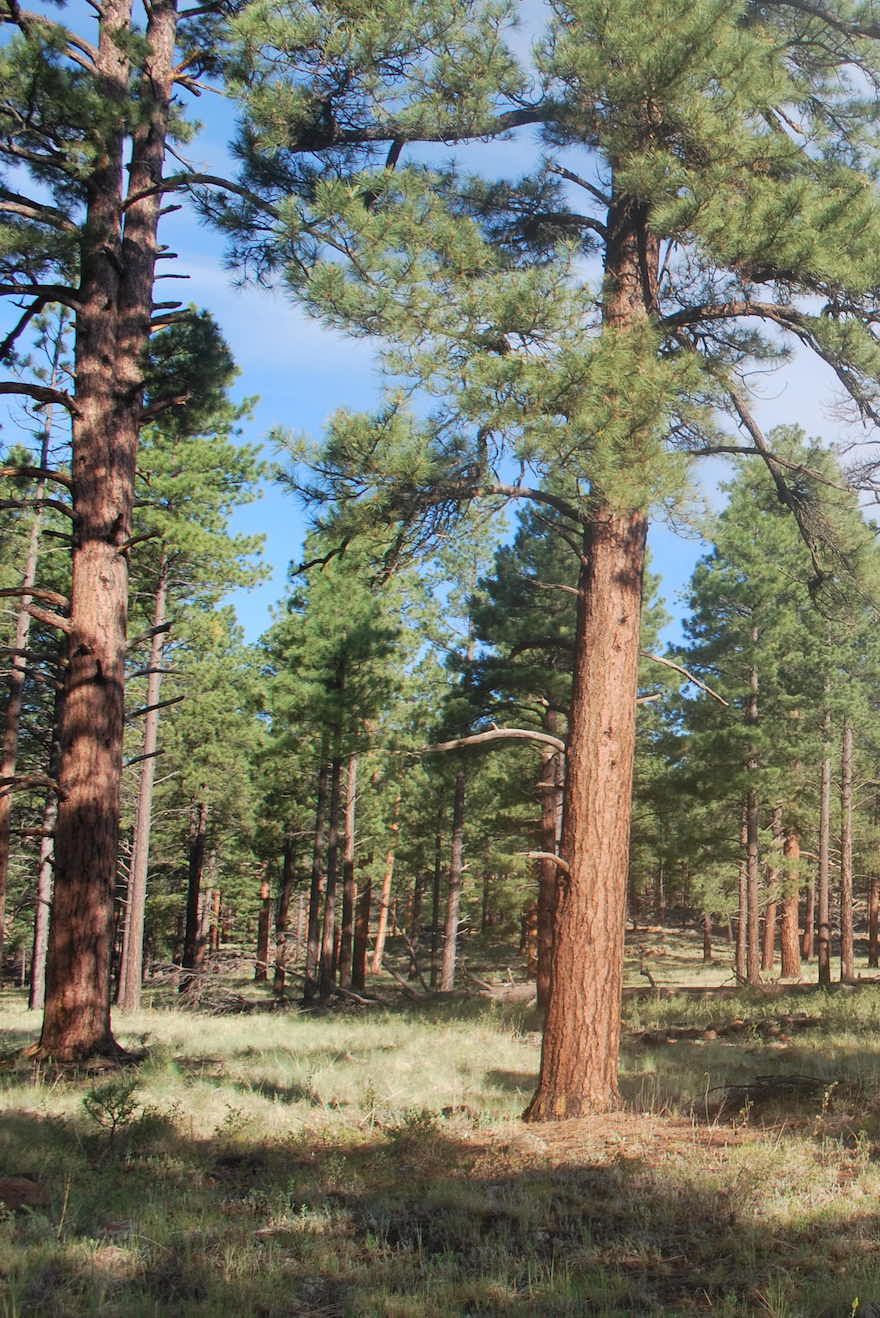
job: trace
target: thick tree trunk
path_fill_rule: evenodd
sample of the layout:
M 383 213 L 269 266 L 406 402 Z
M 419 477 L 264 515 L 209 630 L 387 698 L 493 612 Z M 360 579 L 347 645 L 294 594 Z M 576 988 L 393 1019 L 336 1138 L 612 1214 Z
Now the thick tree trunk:
M 205 967 L 205 943 L 202 933 L 203 927 L 201 893 L 204 872 L 208 807 L 205 800 L 193 802 L 190 836 L 187 897 L 182 968 L 189 973 L 182 976 L 179 991 L 183 993 L 198 985 L 198 977 Z
M 799 978 L 801 969 L 801 953 L 798 924 L 800 876 L 799 872 L 800 846 L 799 833 L 790 827 L 785 833 L 783 848 L 785 871 L 780 935 L 781 953 L 781 977 L 785 979 Z
M 371 965 L 372 974 L 381 972 L 387 933 L 397 838 L 399 831 L 399 815 L 402 797 L 398 792 L 394 801 L 389 829 L 391 837 L 386 855 L 380 899 L 374 950 Z M 413 915 L 410 922 L 411 928 L 410 938 L 413 942 L 418 935 L 412 929 L 416 922 L 415 891 L 414 887 L 413 902 Z
M 342 918 L 339 963 L 339 983 L 342 988 L 352 988 L 352 980 L 355 913 L 357 901 L 357 891 L 355 877 L 355 838 L 358 759 L 357 754 L 352 754 L 348 759 L 344 821 L 344 845 L 342 870 L 343 882 Z
M 260 883 L 260 908 L 258 917 L 257 952 L 254 978 L 255 982 L 266 982 L 268 978 L 268 968 L 270 956 L 270 942 L 272 919 L 272 907 L 271 890 L 269 880 L 264 877 Z
M 335 755 L 331 761 L 326 882 L 318 979 L 319 995 L 322 1000 L 329 999 L 334 990 L 336 966 L 336 895 L 339 871 L 339 854 L 340 812 L 343 764 L 340 755 Z
M 623 956 L 642 586 L 647 519 L 639 513 L 622 514 L 607 508 L 597 510 L 586 535 L 578 598 L 578 618 L 569 727 L 562 854 L 569 868 L 558 890 L 551 995 L 546 1017 L 538 1088 L 524 1116 L 529 1120 L 565 1119 L 616 1107 Z
M 458 931 L 463 871 L 463 854 L 465 815 L 465 774 L 462 767 L 456 771 L 453 800 L 451 853 L 448 880 L 443 950 L 439 987 L 442 992 L 451 992 L 454 986 L 458 941 Z
M 358 898 L 356 907 L 352 967 L 352 988 L 356 991 L 364 991 L 366 983 L 367 963 L 372 895 L 372 884 L 368 878 L 364 883 Z
M 76 410 L 73 417 L 73 501 L 74 525 L 66 695 L 60 738 L 60 796 L 55 841 L 55 877 L 43 1027 L 36 1055 L 70 1061 L 118 1051 L 110 1027 L 110 952 L 119 824 L 119 792 L 122 767 L 128 566 L 144 355 L 149 340 L 161 195 L 153 189 L 162 172 L 173 82 L 176 15 L 173 0 L 155 0 L 147 12 L 143 107 L 131 136 L 131 161 L 126 172 L 123 157 L 129 119 L 131 0 L 103 0 L 96 63 L 108 122 L 104 152 L 95 158 L 88 173 L 76 321 Z M 127 172 L 127 204 L 122 187 Z
M 281 997 L 284 993 L 288 962 L 290 958 L 288 935 L 290 916 L 290 904 L 295 878 L 293 860 L 294 852 L 292 839 L 288 836 L 284 838 L 281 881 L 275 921 L 276 948 L 273 979 L 273 991 Z
M 313 845 L 303 998 L 306 1005 L 317 996 L 321 941 L 321 927 L 322 907 L 326 886 L 325 857 L 324 849 L 327 801 L 331 765 L 324 759 L 324 747 L 318 774 L 315 811 L 315 824 Z
M 850 984 L 854 979 L 853 876 L 852 796 L 853 792 L 853 730 L 851 721 L 847 718 L 844 725 L 841 766 L 841 862 L 840 885 L 840 950 L 841 982 Z
M 819 841 L 819 867 L 817 900 L 818 934 L 818 983 L 825 988 L 831 985 L 830 874 L 830 856 L 831 760 L 826 747 L 821 766 Z
M 163 549 L 153 607 L 153 632 L 150 649 L 143 740 L 135 824 L 130 869 L 117 1002 L 126 1011 L 140 1010 L 143 973 L 143 939 L 155 769 L 158 740 L 159 712 L 157 706 L 160 698 L 162 677 L 161 668 L 166 632 L 159 630 L 165 623 L 169 567 L 167 555 Z

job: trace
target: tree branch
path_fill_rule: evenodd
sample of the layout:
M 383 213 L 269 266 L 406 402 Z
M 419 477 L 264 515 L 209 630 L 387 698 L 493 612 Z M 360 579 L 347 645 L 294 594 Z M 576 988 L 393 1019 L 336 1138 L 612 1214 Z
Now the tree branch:
M 72 631 L 72 625 L 70 620 L 49 610 L 45 610 L 33 604 L 25 605 L 25 611 L 34 619 L 47 625 L 58 629 L 69 635 Z
M 658 655 L 644 651 L 640 651 L 640 656 L 676 671 L 683 675 L 692 683 L 704 691 L 724 706 L 729 708 L 729 702 L 722 697 L 686 668 L 670 660 Z
M 77 405 L 73 397 L 63 391 L 46 386 L 16 381 L 0 381 L 0 395 L 21 395 L 33 398 L 37 401 L 44 404 L 55 404 L 63 407 L 74 416 L 80 415 Z
M 31 586 L 20 586 L 16 587 L 0 588 L 0 598 L 12 598 L 31 597 L 60 608 L 69 608 L 69 602 L 66 597 L 50 589 Z
M 70 477 L 56 470 L 33 466 L 7 466 L 0 468 L 0 478 L 15 478 L 20 477 L 38 480 L 50 480 L 60 484 L 68 489 L 72 489 L 73 483 Z
M 566 748 L 563 740 L 546 733 L 524 729 L 502 729 L 496 728 L 486 732 L 474 734 L 442 743 L 438 743 L 421 748 L 415 753 L 422 754 L 445 752 L 501 740 L 524 740 L 549 745 L 558 751 L 564 752 Z
M 554 853 L 542 851 L 528 851 L 530 852 L 519 853 L 527 859 L 552 861 L 563 873 L 570 875 L 571 871 L 569 864 L 560 856 Z

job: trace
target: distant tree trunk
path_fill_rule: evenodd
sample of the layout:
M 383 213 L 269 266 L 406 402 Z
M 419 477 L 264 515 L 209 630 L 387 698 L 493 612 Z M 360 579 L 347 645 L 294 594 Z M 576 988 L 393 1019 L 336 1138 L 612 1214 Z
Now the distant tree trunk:
M 493 875 L 485 868 L 483 874 L 480 925 L 480 936 L 485 936 L 492 924 L 491 895 Z
M 272 904 L 270 883 L 266 877 L 262 877 L 260 883 L 260 908 L 258 918 L 257 953 L 254 977 L 255 982 L 266 982 L 268 978 L 268 968 L 270 953 L 270 940 L 272 917 Z
M 204 970 L 205 954 L 205 942 L 202 936 L 201 901 L 201 887 L 205 864 L 206 835 L 208 808 L 204 799 L 193 803 L 191 819 L 186 916 L 182 962 L 183 969 L 192 973 L 182 976 L 179 991 L 187 991 L 197 984 L 197 977 Z
M 538 981 L 540 959 L 539 948 L 539 915 L 537 903 L 532 902 L 524 909 L 521 916 L 521 949 L 526 961 L 525 972 L 528 979 Z
M 427 885 L 427 877 L 420 869 L 416 874 L 413 881 L 409 927 L 409 957 L 408 978 L 413 979 L 418 977 L 419 970 L 417 952 L 421 936 L 422 920 L 422 910 L 424 890 Z
M 760 964 L 759 919 L 760 901 L 759 812 L 757 788 L 750 786 L 746 800 L 746 828 L 747 832 L 746 851 L 748 890 L 748 928 L 747 977 L 750 985 L 755 986 L 760 983 Z M 746 720 L 748 726 L 755 727 L 758 722 L 758 670 L 753 666 L 750 673 L 750 689 Z M 752 751 L 746 764 L 753 781 L 758 768 L 757 756 Z M 758 629 L 753 627 L 751 631 L 752 644 L 757 643 Z
M 553 940 L 559 868 L 553 861 L 545 858 L 538 862 L 537 941 L 537 962 L 536 985 L 537 1006 L 543 1011 L 548 1006 L 552 972 Z M 557 853 L 559 809 L 564 767 L 562 756 L 556 750 L 542 754 L 540 786 L 541 814 L 540 849 L 549 855 Z M 556 736 L 558 720 L 555 711 L 547 710 L 543 720 L 543 730 Z
M 620 512 L 602 505 L 595 507 L 586 533 L 577 600 L 578 615 L 570 711 L 562 852 L 569 870 L 557 896 L 552 983 L 546 1016 L 538 1088 L 524 1116 L 529 1120 L 565 1119 L 615 1107 L 619 1103 L 618 1066 L 631 802 L 642 589 L 647 519 L 642 512 Z M 624 261 L 625 272 L 610 265 L 611 284 L 622 278 L 621 296 L 625 303 L 637 277 L 639 289 L 656 254 L 653 238 L 639 229 L 636 208 L 623 201 L 609 212 L 611 227 L 623 226 L 608 251 L 633 255 L 642 242 L 640 275 Z
M 222 896 L 221 889 L 215 887 L 212 894 L 211 915 L 208 937 L 208 949 L 211 956 L 215 956 L 220 952 L 222 924 L 221 914 L 222 908 Z
M 355 920 L 352 972 L 352 988 L 356 991 L 364 991 L 366 983 L 367 962 L 372 894 L 372 884 L 368 878 L 363 885 L 357 901 Z
M 374 950 L 371 965 L 372 974 L 381 972 L 387 934 L 392 884 L 394 871 L 396 844 L 399 831 L 399 815 L 402 797 L 398 791 L 392 807 L 391 822 L 389 826 L 390 840 L 386 854 L 380 898 Z M 412 929 L 416 922 L 415 913 L 415 887 L 413 897 L 413 915 L 410 922 L 411 926 L 410 939 L 414 942 L 417 935 Z
M 339 969 L 339 983 L 342 988 L 352 988 L 353 952 L 355 913 L 357 894 L 355 878 L 355 838 L 358 759 L 357 754 L 352 754 L 348 759 L 344 821 L 344 842 L 342 871 L 343 879 L 343 893 Z
M 748 874 L 746 854 L 748 839 L 747 814 L 745 804 L 741 811 L 740 843 L 743 853 L 738 865 L 738 913 L 735 958 L 735 971 L 737 980 L 740 984 L 746 982 L 747 971 L 748 921 Z
M 804 919 L 801 943 L 801 951 L 803 959 L 808 961 L 812 959 L 815 953 L 815 876 L 810 872 L 805 885 Z
M 777 899 L 780 883 L 780 870 L 779 859 L 783 844 L 782 825 L 782 810 L 780 806 L 775 806 L 772 812 L 772 844 L 771 859 L 768 866 L 767 881 L 768 900 L 765 913 L 764 934 L 761 958 L 761 971 L 773 972 L 775 963 L 776 931 L 778 903 Z
M 710 913 L 704 912 L 702 916 L 703 952 L 702 959 L 704 964 L 711 964 L 713 960 L 712 943 L 712 919 Z
M 20 723 L 28 661 L 26 652 L 32 618 L 27 608 L 32 598 L 23 594 L 18 604 L 12 654 L 9 661 L 8 696 L 3 720 L 2 743 L 0 750 L 0 778 L 12 778 L 16 772 Z M 6 901 L 10 850 L 10 830 L 13 792 L 9 786 L 0 790 L 0 983 L 2 979 L 5 954 Z M 42 510 L 39 502 L 45 497 L 47 481 L 43 479 L 36 485 L 35 496 L 36 507 L 33 514 L 21 587 L 26 588 L 33 586 L 36 580 L 42 522 Z M 51 411 L 49 411 L 42 434 L 40 467 L 48 468 L 48 449 L 51 432 Z M 54 380 L 58 364 L 56 359 L 53 375 Z
M 868 967 L 877 968 L 880 963 L 880 876 L 872 875 L 869 882 L 868 901 Z
M 46 796 L 42 819 L 35 903 L 33 944 L 31 958 L 29 1009 L 42 1010 L 45 998 L 45 978 L 54 876 L 54 831 L 57 814 L 57 794 L 50 790 Z M 49 778 L 57 779 L 58 767 L 60 715 L 64 696 L 62 683 L 58 683 L 55 691 L 52 741 L 48 764 Z
M 285 987 L 287 965 L 290 952 L 288 940 L 290 902 L 295 879 L 293 860 L 294 851 L 292 838 L 287 834 L 283 844 L 281 881 L 275 921 L 276 949 L 273 978 L 273 990 L 278 996 L 283 996 Z
M 318 980 L 321 949 L 321 928 L 322 907 L 326 886 L 325 856 L 324 849 L 327 802 L 330 774 L 330 765 L 323 756 L 326 748 L 322 747 L 321 762 L 318 773 L 315 812 L 315 822 L 312 859 L 303 1000 L 306 1004 L 316 997 L 319 986 Z
M 822 759 L 821 770 L 819 838 L 818 912 L 818 983 L 824 987 L 829 987 L 831 983 L 830 876 L 830 857 L 831 761 L 827 745 L 828 720 L 826 716 L 826 744 Z
M 437 988 L 439 975 L 439 937 L 440 903 L 442 872 L 442 833 L 438 830 L 435 836 L 435 855 L 432 879 L 432 916 L 431 939 L 431 988 Z
M 781 977 L 787 979 L 799 978 L 801 969 L 801 951 L 798 933 L 799 899 L 800 876 L 799 872 L 800 850 L 800 840 L 798 832 L 793 827 L 785 831 L 783 850 L 785 870 L 780 937 L 781 949 Z
M 465 817 L 465 772 L 460 767 L 456 772 L 453 799 L 452 830 L 452 844 L 449 870 L 443 952 L 439 987 L 441 992 L 453 991 L 454 985 L 458 940 L 458 930 L 463 872 L 463 852 Z
M 846 718 L 844 724 L 841 764 L 841 834 L 840 917 L 841 940 L 840 945 L 841 982 L 850 984 L 854 979 L 853 879 L 852 793 L 853 773 L 853 729 L 850 719 Z
M 162 677 L 161 664 L 166 633 L 159 630 L 166 622 L 166 607 L 169 572 L 168 557 L 163 548 L 153 606 L 153 631 L 149 656 L 143 740 L 135 823 L 132 847 L 117 1001 L 124 1011 L 140 1010 L 143 973 L 143 942 L 152 809 L 160 711 L 156 707 L 160 698 Z
M 665 927 L 667 915 L 664 862 L 662 858 L 658 860 L 655 875 L 655 907 L 658 924 Z
M 320 998 L 325 1001 L 332 995 L 335 983 L 336 959 L 336 894 L 339 872 L 339 846 L 341 791 L 343 766 L 341 757 L 337 754 L 332 759 L 330 769 L 330 787 L 326 883 L 318 980 Z

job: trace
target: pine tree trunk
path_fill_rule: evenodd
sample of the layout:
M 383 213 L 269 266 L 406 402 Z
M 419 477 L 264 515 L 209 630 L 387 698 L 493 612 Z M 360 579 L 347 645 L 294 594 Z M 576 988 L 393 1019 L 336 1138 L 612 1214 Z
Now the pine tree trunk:
M 366 983 L 367 963 L 372 895 L 372 884 L 367 878 L 359 895 L 356 908 L 352 968 L 352 988 L 356 991 L 364 991 Z
M 712 943 L 712 919 L 710 913 L 704 912 L 702 916 L 703 952 L 702 959 L 704 964 L 711 964 L 713 960 Z
M 537 1006 L 544 1012 L 549 1002 L 552 968 L 554 927 L 559 868 L 552 860 L 544 859 L 538 863 L 537 939 L 537 965 L 536 984 Z M 558 841 L 559 798 L 561 794 L 564 769 L 562 757 L 558 752 L 550 751 L 542 755 L 540 786 L 541 818 L 540 849 L 550 855 L 556 854 Z M 543 729 L 552 735 L 556 735 L 558 719 L 554 711 L 547 710 L 543 720 Z
M 32 1011 L 44 1008 L 46 967 L 54 878 L 54 832 L 57 815 L 57 795 L 51 789 L 47 794 L 43 810 L 35 902 L 33 946 L 31 956 L 29 1007 Z M 52 741 L 48 765 L 48 777 L 57 780 L 58 770 L 60 718 L 63 699 L 63 684 L 57 683 L 55 692 Z
M 806 893 L 804 905 L 804 919 L 801 946 L 802 958 L 808 961 L 812 959 L 815 953 L 815 879 L 811 872 L 806 884 Z
M 418 977 L 419 970 L 417 956 L 421 933 L 423 894 L 426 883 L 426 876 L 418 870 L 413 882 L 409 928 L 409 949 L 410 963 L 408 969 L 408 977 L 413 979 Z
M 868 904 L 868 967 L 877 968 L 880 963 L 880 876 L 872 875 L 869 881 Z
M 214 888 L 212 896 L 211 911 L 211 919 L 208 940 L 208 949 L 211 956 L 216 956 L 220 951 L 222 927 L 222 893 L 220 888 Z
M 737 983 L 746 983 L 747 971 L 748 923 L 748 873 L 746 855 L 748 838 L 747 813 L 744 803 L 741 812 L 740 843 L 743 854 L 738 866 L 738 911 L 735 958 L 735 971 Z
M 355 838 L 358 759 L 357 754 L 352 754 L 348 761 L 345 811 L 344 816 L 344 849 L 342 870 L 343 880 L 343 894 L 339 970 L 339 983 L 342 988 L 352 988 L 354 929 L 357 894 L 355 878 Z
M 454 987 L 458 940 L 458 931 L 463 872 L 463 852 L 465 817 L 465 772 L 460 767 L 456 773 L 453 797 L 452 832 L 452 842 L 448 882 L 443 951 L 439 987 L 441 992 L 451 992 Z
M 318 773 L 315 812 L 315 820 L 310 891 L 305 972 L 304 977 L 303 1003 L 307 1004 L 314 999 L 318 991 L 318 980 L 321 945 L 321 927 L 322 908 L 326 887 L 324 844 L 325 819 L 330 772 L 330 767 L 324 756 L 324 747 L 322 747 L 321 763 Z
M 841 767 L 841 849 L 840 898 L 840 940 L 841 983 L 851 983 L 854 979 L 853 878 L 852 796 L 853 784 L 853 730 L 851 721 L 847 718 L 844 725 Z
M 772 861 L 769 865 L 767 875 L 768 902 L 765 913 L 764 932 L 761 957 L 761 970 L 772 973 L 775 964 L 776 934 L 778 904 L 776 895 L 779 891 L 780 879 L 780 870 L 779 859 L 783 844 L 782 825 L 782 810 L 780 806 L 775 806 L 772 812 Z
M 432 878 L 432 915 L 431 938 L 431 965 L 430 982 L 432 988 L 437 988 L 439 976 L 439 937 L 440 903 L 442 872 L 442 834 L 439 830 L 435 836 L 435 857 Z
M 27 608 L 31 598 L 23 594 L 18 606 L 8 682 L 9 693 L 3 721 L 2 744 L 0 748 L 0 778 L 9 779 L 15 775 L 18 751 L 19 731 L 28 661 L 26 654 L 32 618 Z M 10 834 L 13 793 L 11 787 L 0 790 L 0 983 L 2 979 L 5 954 L 6 902 L 10 851 Z M 37 504 L 33 514 L 21 587 L 26 588 L 35 585 L 43 516 L 39 501 L 45 497 L 47 481 L 43 479 L 37 483 L 34 497 Z M 47 409 L 46 420 L 41 439 L 40 467 L 46 469 L 49 463 L 49 442 L 51 434 L 51 410 Z M 61 340 L 58 336 L 51 382 L 57 382 Z
M 189 973 L 182 976 L 178 991 L 185 992 L 198 987 L 198 978 L 204 969 L 205 955 L 205 945 L 202 937 L 201 890 L 205 861 L 206 834 L 208 809 L 206 802 L 202 800 L 193 803 L 190 836 L 187 897 L 182 968 Z
M 818 933 L 818 983 L 825 988 L 831 985 L 830 874 L 830 857 L 831 760 L 826 747 L 821 766 L 819 841 L 819 868 L 817 901 Z M 826 731 L 828 721 L 826 717 Z
M 597 511 L 586 535 L 580 582 L 566 779 L 562 853 L 569 870 L 558 891 L 551 993 L 546 1017 L 538 1088 L 525 1114 L 527 1120 L 563 1119 L 612 1108 L 619 1102 L 617 1080 L 631 801 L 642 586 L 647 520 L 642 514 L 621 514 L 606 508 Z
M 800 849 L 800 838 L 796 830 L 789 828 L 785 833 L 783 848 L 785 869 L 780 936 L 781 952 L 781 978 L 786 979 L 799 978 L 801 969 L 801 951 L 799 937 L 799 899 L 800 877 L 799 871 Z
M 374 950 L 371 965 L 372 974 L 381 972 L 387 934 L 392 882 L 394 871 L 396 844 L 399 831 L 399 815 L 402 797 L 398 792 L 394 801 L 389 829 L 391 840 L 387 850 L 381 891 Z M 413 908 L 413 915 L 410 922 L 411 928 L 416 923 L 415 902 L 415 889 L 414 887 Z M 411 931 L 410 938 L 413 943 L 417 936 L 416 932 Z
M 493 876 L 487 868 L 483 874 L 480 925 L 480 933 L 483 938 L 491 927 L 492 921 L 491 902 L 492 882 Z
M 104 152 L 92 161 L 87 180 L 76 321 L 76 410 L 73 416 L 73 503 L 74 523 L 66 693 L 60 737 L 60 795 L 55 840 L 55 878 L 42 1034 L 35 1054 L 70 1061 L 118 1051 L 110 1026 L 110 958 L 119 826 L 119 800 L 123 746 L 128 567 L 144 356 L 150 336 L 158 222 L 162 199 L 154 184 L 161 178 L 174 77 L 176 12 L 173 0 L 155 0 L 148 9 L 144 42 L 148 50 L 139 114 L 131 136 L 131 161 L 126 171 L 122 154 L 130 124 L 130 44 L 125 38 L 132 26 L 131 0 L 103 0 L 96 63 L 109 125 L 116 102 L 118 130 L 107 129 Z M 123 210 L 122 184 L 127 174 L 128 201 Z
M 260 883 L 260 907 L 258 919 L 257 952 L 254 978 L 255 982 L 266 982 L 268 978 L 268 969 L 270 954 L 270 942 L 272 919 L 272 905 L 270 882 L 264 876 Z
M 331 760 L 326 882 L 318 979 L 319 995 L 322 1000 L 328 1000 L 334 991 L 336 966 L 336 895 L 339 870 L 339 849 L 342 760 L 338 754 Z
M 159 718 L 158 704 L 161 692 L 161 665 L 165 639 L 164 631 L 157 630 L 165 625 L 169 567 L 167 555 L 163 549 L 153 608 L 153 632 L 150 649 L 142 754 L 129 880 L 117 1001 L 123 1010 L 132 1012 L 140 1009 L 143 972 L 143 943 L 146 894 Z
M 273 990 L 279 997 L 284 995 L 288 960 L 291 953 L 288 944 L 288 935 L 290 915 L 290 902 L 295 879 L 293 860 L 294 851 L 292 839 L 286 835 L 283 845 L 283 851 L 281 883 L 275 921 L 276 949 L 273 979 Z
M 748 919 L 747 974 L 748 983 L 753 986 L 760 984 L 760 948 L 759 939 L 760 899 L 759 814 L 757 790 L 753 785 L 746 795 L 746 852 Z M 758 722 L 758 672 L 753 666 L 750 673 L 750 689 L 746 720 L 748 725 L 754 727 Z M 753 751 L 749 757 L 746 768 L 753 777 L 757 772 L 759 763 Z M 754 645 L 758 638 L 758 629 L 753 627 L 751 631 L 751 640 Z

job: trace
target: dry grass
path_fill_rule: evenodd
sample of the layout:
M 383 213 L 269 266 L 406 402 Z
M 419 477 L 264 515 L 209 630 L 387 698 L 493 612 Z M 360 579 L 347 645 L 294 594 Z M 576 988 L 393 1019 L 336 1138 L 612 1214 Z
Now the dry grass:
M 631 999 L 622 1084 L 630 1108 L 612 1116 L 537 1128 L 518 1123 L 538 1065 L 538 1038 L 530 1009 L 480 1000 L 305 1015 L 293 1011 L 222 1018 L 155 1010 L 116 1022 L 122 1041 L 148 1050 L 140 1067 L 110 1077 L 0 1071 L 0 1174 L 32 1176 L 45 1202 L 0 1219 L 2 1318 L 44 1315 L 126 1318 L 254 1315 L 258 1318 L 442 1318 L 446 1315 L 774 1315 L 778 1318 L 851 1318 L 855 1299 L 880 1301 L 880 999 L 868 988 L 832 994 L 643 996 Z M 0 1016 L 9 1044 L 24 1042 L 37 1025 L 14 994 L 6 994 Z M 793 1074 L 815 1083 L 785 1088 Z

